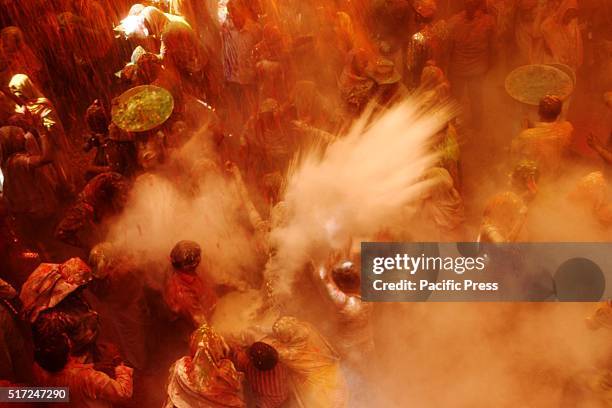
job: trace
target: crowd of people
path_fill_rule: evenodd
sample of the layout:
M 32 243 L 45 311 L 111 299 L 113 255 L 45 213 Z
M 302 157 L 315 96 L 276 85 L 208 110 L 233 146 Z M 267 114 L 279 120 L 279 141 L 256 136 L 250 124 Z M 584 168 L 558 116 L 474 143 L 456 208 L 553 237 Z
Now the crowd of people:
M 370 240 L 513 242 L 534 239 L 564 239 L 541 231 L 532 215 L 553 199 L 568 203 L 576 220 L 590 226 L 585 239 L 611 241 L 612 199 L 610 192 L 612 81 L 612 6 L 605 0 L 353 0 L 230 0 L 224 1 L 154 0 L 133 4 L 125 0 L 0 1 L 0 163 L 3 178 L 0 229 L 0 385 L 69 386 L 72 406 L 85 407 L 305 407 L 378 406 L 367 378 L 375 375 L 377 354 L 372 320 L 374 305 L 361 300 L 358 250 L 334 251 L 324 265 L 303 265 L 312 301 L 321 311 L 300 316 L 300 307 L 286 306 L 292 299 L 279 299 L 263 271 L 276 249 L 269 232 L 292 210 L 284 206 L 283 189 L 297 155 L 315 146 L 323 148 L 342 138 L 359 119 L 376 117 L 410 97 L 426 107 L 461 107 L 433 138 L 430 148 L 436 161 L 422 176 L 430 182 L 410 220 L 411 234 L 384 225 Z M 140 254 L 109 240 L 109 229 L 129 205 L 135 184 L 153 175 L 166 178 L 186 197 L 201 195 L 202 179 L 214 176 L 235 193 L 241 221 L 258 254 L 250 278 L 219 283 L 214 275 L 217 265 L 203 251 L 210 242 L 196 242 L 188 235 L 165 253 L 166 264 L 148 262 Z M 531 107 L 511 99 L 503 88 L 506 75 L 522 65 L 547 66 L 563 71 L 571 89 L 563 94 L 544 94 Z M 253 291 L 262 295 L 252 326 L 232 334 L 215 326 L 217 306 L 227 294 Z M 122 117 L 120 106 L 136 87 L 148 98 L 161 91 L 172 105 L 155 105 L 149 116 Z M 592 399 L 600 404 L 610 403 L 612 366 L 607 363 Z M 611 330 L 610 304 L 604 305 L 590 321 L 591 326 Z M 186 146 L 193 153 L 196 159 L 183 161 Z

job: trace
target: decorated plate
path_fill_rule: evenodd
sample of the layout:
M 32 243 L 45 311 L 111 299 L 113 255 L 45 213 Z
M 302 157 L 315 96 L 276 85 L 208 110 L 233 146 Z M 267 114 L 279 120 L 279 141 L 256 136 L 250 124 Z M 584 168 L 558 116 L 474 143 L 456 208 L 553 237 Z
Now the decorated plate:
M 120 129 L 130 132 L 142 132 L 150 130 L 164 123 L 171 116 L 174 106 L 173 96 L 166 89 L 151 85 L 143 85 L 132 88 L 113 100 L 111 111 L 112 116 L 112 120 Z
M 516 68 L 508 75 L 505 82 L 505 86 L 506 90 L 511 97 L 523 103 L 531 105 L 538 105 L 541 99 L 545 96 L 550 95 L 557 96 L 563 100 L 565 99 L 572 93 L 574 85 L 572 78 L 567 74 L 558 68 L 548 65 L 527 65 Z

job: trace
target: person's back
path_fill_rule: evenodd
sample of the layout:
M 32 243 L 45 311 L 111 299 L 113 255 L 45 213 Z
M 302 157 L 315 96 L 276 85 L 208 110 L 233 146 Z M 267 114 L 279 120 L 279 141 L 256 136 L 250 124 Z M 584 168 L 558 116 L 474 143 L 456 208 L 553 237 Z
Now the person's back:
M 562 159 L 567 152 L 572 140 L 573 127 L 571 123 L 563 120 L 559 120 L 562 108 L 562 101 L 558 98 L 554 96 L 546 96 L 540 102 L 539 111 L 540 121 L 536 123 L 534 127 L 528 128 L 522 131 L 512 142 L 512 151 L 520 159 L 525 159 L 535 161 L 544 172 L 555 172 L 559 169 Z
M 523 158 L 534 160 L 544 165 L 544 167 L 558 167 L 558 162 L 571 140 L 571 135 L 573 131 L 573 127 L 570 122 L 563 121 L 557 122 L 537 122 L 533 128 L 526 129 L 520 133 L 516 140 L 520 150 L 519 152 Z

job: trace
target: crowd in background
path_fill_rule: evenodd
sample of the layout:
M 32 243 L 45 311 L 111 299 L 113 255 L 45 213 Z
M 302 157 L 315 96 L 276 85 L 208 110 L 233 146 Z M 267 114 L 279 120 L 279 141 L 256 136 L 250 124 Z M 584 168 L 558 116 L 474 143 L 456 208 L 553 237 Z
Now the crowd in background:
M 532 238 L 557 239 L 538 232 L 529 212 L 547 193 L 576 205 L 575 211 L 598 232 L 586 239 L 610 241 L 612 222 L 612 196 L 610 192 L 612 81 L 612 4 L 606 0 L 230 0 L 226 1 L 162 0 L 136 4 L 123 0 L 2 0 L 0 4 L 0 162 L 3 177 L 0 225 L 0 384 L 69 386 L 73 407 L 133 406 L 200 407 L 316 407 L 377 406 L 358 390 L 376 370 L 371 305 L 361 301 L 358 262 L 354 254 L 330 255 L 329 264 L 311 271 L 322 299 L 326 300 L 340 335 L 327 336 L 326 329 L 306 317 L 277 316 L 266 336 L 226 340 L 210 322 L 218 300 L 229 293 L 246 290 L 242 284 L 219 284 L 210 276 L 216 268 L 203 259 L 202 242 L 183 240 L 168 250 L 166 265 L 152 265 L 106 240 L 109 225 L 125 211 L 135 181 L 152 174 L 168 177 L 185 195 L 198 194 L 195 178 L 213 174 L 236 188 L 240 212 L 247 232 L 260 251 L 259 270 L 274 251 L 267 234 L 282 206 L 283 186 L 296 154 L 312 146 L 332 144 L 364 115 L 378 115 L 416 94 L 424 106 L 458 105 L 460 112 L 437 133 L 431 147 L 437 162 L 424 176 L 432 181 L 412 222 L 419 234 L 407 235 L 381 226 L 381 237 L 390 240 L 513 242 Z M 170 118 L 144 132 L 127 131 L 113 116 L 113 102 L 126 91 L 144 84 L 164 88 L 173 98 Z M 573 89 L 565 95 L 545 95 L 531 108 L 511 99 L 503 88 L 506 76 L 518 66 L 552 64 L 565 69 Z M 586 168 L 572 184 L 568 198 L 556 189 L 572 168 Z M 195 140 L 198 147 L 197 160 L 187 165 L 178 153 Z M 611 328 L 609 303 L 592 320 L 594 326 Z M 271 283 L 260 276 L 245 285 L 265 293 Z M 163 280 L 152 282 L 146 268 L 163 269 Z M 347 382 L 344 365 L 359 374 Z M 600 391 L 610 402 L 608 382 Z

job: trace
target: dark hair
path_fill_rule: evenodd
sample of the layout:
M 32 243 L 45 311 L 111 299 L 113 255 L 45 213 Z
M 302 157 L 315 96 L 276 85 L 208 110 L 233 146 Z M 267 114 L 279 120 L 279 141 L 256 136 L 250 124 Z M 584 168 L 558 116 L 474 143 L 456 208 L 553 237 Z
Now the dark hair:
M 172 265 L 176 269 L 185 269 L 197 267 L 201 261 L 201 247 L 194 241 L 183 240 L 177 243 L 172 250 L 170 256 Z
M 343 291 L 349 291 L 353 292 L 359 290 L 361 282 L 359 272 L 355 270 L 355 264 L 349 261 L 346 261 L 339 264 L 333 268 L 332 273 L 332 278 L 338 287 Z
M 63 335 L 55 335 L 53 336 L 45 337 L 35 346 L 34 353 L 34 358 L 36 362 L 40 367 L 49 372 L 54 373 L 61 371 L 67 363 L 70 350 L 70 346 L 67 336 Z
M 39 316 L 32 326 L 33 340 L 35 345 L 39 343 L 42 344 L 46 341 L 45 339 L 64 335 L 75 331 L 78 326 L 78 322 L 73 315 L 64 312 L 56 308 L 41 312 Z
M 553 121 L 557 119 L 561 113 L 562 109 L 563 103 L 559 97 L 549 95 L 542 98 L 539 104 L 539 114 L 541 118 L 547 121 Z
M 278 361 L 278 354 L 277 350 L 273 347 L 266 343 L 260 342 L 255 342 L 249 347 L 248 352 L 250 359 L 255 368 L 261 371 L 268 371 L 273 369 L 277 365 Z

